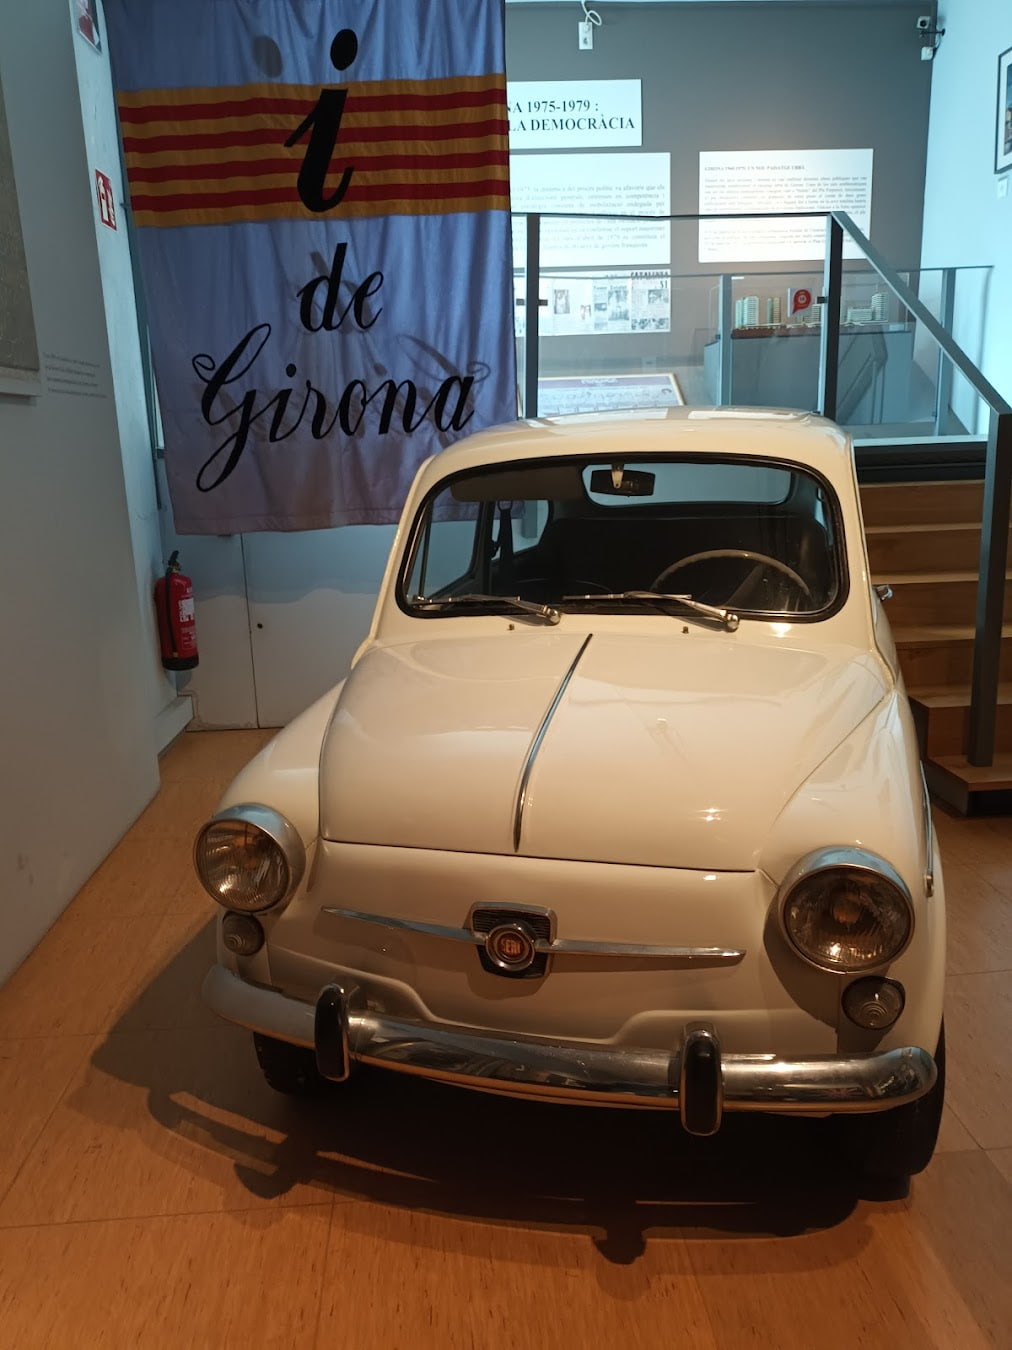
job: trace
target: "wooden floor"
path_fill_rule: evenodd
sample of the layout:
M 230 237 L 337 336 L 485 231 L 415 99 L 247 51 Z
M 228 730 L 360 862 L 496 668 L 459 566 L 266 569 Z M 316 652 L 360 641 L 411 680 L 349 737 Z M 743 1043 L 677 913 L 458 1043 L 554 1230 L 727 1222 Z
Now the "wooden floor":
M 951 1090 L 940 1151 L 903 1200 L 870 1197 L 839 1171 L 817 1122 L 732 1117 L 716 1141 L 687 1141 L 670 1116 L 519 1104 L 377 1073 L 312 1108 L 287 1102 L 263 1085 L 245 1034 L 218 1022 L 199 1003 L 199 983 L 212 958 L 212 906 L 191 878 L 188 851 L 193 831 L 232 774 L 266 738 L 261 732 L 187 735 L 164 758 L 162 792 L 0 995 L 0 1343 L 1 1350 L 159 1350 L 163 1347 L 388 1350 L 471 1347 L 713 1350 L 716 1346 L 785 1350 L 1012 1347 L 1012 820 L 966 822 L 939 815 L 951 909 L 947 1021 Z

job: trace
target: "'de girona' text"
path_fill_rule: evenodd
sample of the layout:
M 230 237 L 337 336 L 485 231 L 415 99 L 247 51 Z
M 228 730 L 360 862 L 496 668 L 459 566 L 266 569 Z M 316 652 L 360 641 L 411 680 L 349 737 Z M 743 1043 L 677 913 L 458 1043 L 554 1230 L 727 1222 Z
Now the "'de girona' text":
M 261 403 L 259 388 L 248 388 L 240 396 L 230 388 L 247 376 L 270 340 L 271 324 L 264 322 L 254 326 L 219 363 L 204 352 L 192 358 L 192 368 L 205 387 L 199 404 L 204 421 L 211 427 L 226 426 L 230 431 L 202 465 L 195 483 L 204 493 L 218 487 L 236 468 L 248 444 L 254 425 L 270 415 L 265 435 L 269 443 L 281 443 L 306 423 L 311 437 L 321 441 L 337 427 L 345 436 L 355 436 L 371 408 L 377 414 L 373 428 L 378 434 L 414 432 L 428 417 L 441 433 L 460 432 L 474 414 L 469 402 L 476 374 L 446 376 L 433 392 L 421 390 L 413 380 L 386 378 L 371 389 L 363 379 L 351 379 L 332 403 L 306 378 L 303 392 L 287 386 Z M 329 274 L 316 276 L 298 291 L 300 322 L 308 332 L 368 331 L 379 318 L 383 309 L 369 304 L 383 287 L 383 272 L 374 271 L 354 287 L 343 278 L 347 244 L 337 244 Z M 290 381 L 297 375 L 297 366 L 289 362 L 284 369 Z M 349 297 L 342 306 L 343 293 Z

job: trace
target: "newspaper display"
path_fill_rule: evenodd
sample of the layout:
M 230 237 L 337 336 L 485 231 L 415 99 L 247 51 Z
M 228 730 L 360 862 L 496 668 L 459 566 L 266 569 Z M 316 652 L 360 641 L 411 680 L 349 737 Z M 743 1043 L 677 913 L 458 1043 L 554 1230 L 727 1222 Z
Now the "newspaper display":
M 660 270 L 651 270 L 541 277 L 539 330 L 542 337 L 559 336 L 669 332 L 671 328 L 670 273 Z M 517 332 L 524 332 L 524 282 L 517 279 Z

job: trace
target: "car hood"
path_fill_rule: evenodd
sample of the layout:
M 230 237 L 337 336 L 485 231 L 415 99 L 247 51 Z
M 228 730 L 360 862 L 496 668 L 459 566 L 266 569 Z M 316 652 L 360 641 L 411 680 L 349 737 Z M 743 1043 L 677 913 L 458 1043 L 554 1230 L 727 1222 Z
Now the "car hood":
M 321 766 L 321 830 L 325 838 L 340 841 L 477 853 L 510 854 L 712 870 L 751 870 L 773 821 L 803 781 L 875 706 L 887 690 L 874 660 L 851 647 L 814 650 L 744 641 L 737 635 L 677 627 L 665 636 L 520 631 L 483 638 L 434 640 L 367 650 L 347 680 L 323 747 Z

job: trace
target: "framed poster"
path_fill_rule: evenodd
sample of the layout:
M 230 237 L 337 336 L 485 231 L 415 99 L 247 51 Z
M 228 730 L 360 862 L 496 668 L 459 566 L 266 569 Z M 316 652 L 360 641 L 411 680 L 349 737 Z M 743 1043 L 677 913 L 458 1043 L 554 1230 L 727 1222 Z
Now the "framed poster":
M 995 173 L 1001 173 L 1012 169 L 1012 46 L 999 56 L 998 65 L 998 80 L 996 122 L 995 161 Z
M 23 235 L 2 88 L 0 88 L 0 393 L 34 396 L 40 392 L 39 376 L 40 366 Z
M 82 37 L 97 50 L 101 50 L 101 41 L 98 23 L 96 0 L 74 0 L 74 8 L 77 30 Z

